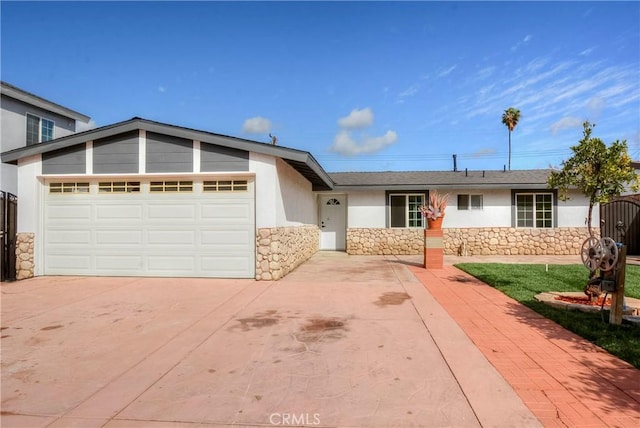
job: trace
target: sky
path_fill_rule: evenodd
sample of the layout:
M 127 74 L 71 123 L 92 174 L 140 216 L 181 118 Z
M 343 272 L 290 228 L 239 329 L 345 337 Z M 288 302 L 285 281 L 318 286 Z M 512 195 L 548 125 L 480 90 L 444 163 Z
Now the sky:
M 137 117 L 267 143 L 276 135 L 278 145 L 310 152 L 328 172 L 451 170 L 455 153 L 458 169 L 481 170 L 503 169 L 508 163 L 508 131 L 501 118 L 508 107 L 518 108 L 522 115 L 512 134 L 511 169 L 558 168 L 581 138 L 585 119 L 596 125 L 592 135 L 608 143 L 626 139 L 631 157 L 640 160 L 640 2 L 533 2 L 435 1 L 391 2 L 221 2 L 209 1 L 187 2 L 17 2 L 4 0 L 0 4 L 0 77 L 3 81 L 92 117 L 90 126 L 98 127 Z

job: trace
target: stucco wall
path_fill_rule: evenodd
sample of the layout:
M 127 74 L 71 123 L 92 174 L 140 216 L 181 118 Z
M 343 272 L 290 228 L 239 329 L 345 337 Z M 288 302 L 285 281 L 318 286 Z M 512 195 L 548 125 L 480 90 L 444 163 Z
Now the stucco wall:
M 512 194 L 510 189 L 454 189 L 441 190 L 441 193 L 450 193 L 450 199 L 443 224 L 444 228 L 465 227 L 511 227 L 513 211 L 512 205 Z M 387 211 L 385 191 L 347 191 L 348 201 L 348 228 L 382 228 L 387 227 L 386 220 Z M 571 191 L 569 201 L 557 201 L 557 227 L 584 227 L 587 215 L 588 200 L 580 193 L 576 191 Z M 479 210 L 458 210 L 457 203 L 458 194 L 483 194 L 483 208 Z M 599 209 L 596 204 L 593 211 L 592 225 L 596 227 L 599 223 Z M 549 191 L 544 188 L 538 191 Z
M 316 253 L 319 248 L 319 228 L 315 225 L 304 225 L 295 227 L 264 228 L 258 229 L 256 239 L 256 280 L 277 280 L 283 277 Z
M 444 244 L 444 254 L 452 255 L 578 255 L 584 241 L 588 235 L 586 227 L 545 229 L 489 227 L 491 228 L 443 228 Z M 388 228 L 348 228 L 347 233 L 347 254 L 375 255 L 392 254 L 402 255 L 413 254 L 423 254 L 424 229 Z
M 277 159 L 276 162 L 278 194 L 276 226 L 287 226 L 305 224 L 317 224 L 317 209 L 315 199 L 316 198 L 312 190 L 312 184 L 292 167 L 281 159 Z

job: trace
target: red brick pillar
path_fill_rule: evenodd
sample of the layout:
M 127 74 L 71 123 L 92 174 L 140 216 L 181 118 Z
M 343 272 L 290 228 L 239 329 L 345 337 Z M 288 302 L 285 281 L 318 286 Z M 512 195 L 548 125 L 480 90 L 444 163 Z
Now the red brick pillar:
M 427 269 L 443 269 L 443 229 L 424 229 L 424 267 Z

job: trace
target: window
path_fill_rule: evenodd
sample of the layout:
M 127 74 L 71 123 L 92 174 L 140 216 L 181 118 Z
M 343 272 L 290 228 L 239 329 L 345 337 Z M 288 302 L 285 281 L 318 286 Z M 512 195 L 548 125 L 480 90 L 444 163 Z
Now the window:
M 248 191 L 248 184 L 247 180 L 225 180 L 223 181 L 204 181 L 203 186 L 203 192 L 229 192 Z
M 100 182 L 98 186 L 98 193 L 123 193 L 140 192 L 140 182 Z
M 63 183 L 49 183 L 49 193 L 89 193 L 90 188 L 88 182 L 67 182 Z
M 389 210 L 390 227 L 397 227 L 424 228 L 424 223 L 423 216 L 419 209 L 420 206 L 424 204 L 424 194 L 389 194 Z
M 520 227 L 553 228 L 553 194 L 549 193 L 516 194 L 516 226 Z
M 54 137 L 54 122 L 50 120 L 27 114 L 27 145 L 31 145 L 52 140 Z
M 479 195 L 459 194 L 457 199 L 457 206 L 458 210 L 483 210 L 483 195 Z
M 193 181 L 156 181 L 150 183 L 150 192 L 193 192 Z

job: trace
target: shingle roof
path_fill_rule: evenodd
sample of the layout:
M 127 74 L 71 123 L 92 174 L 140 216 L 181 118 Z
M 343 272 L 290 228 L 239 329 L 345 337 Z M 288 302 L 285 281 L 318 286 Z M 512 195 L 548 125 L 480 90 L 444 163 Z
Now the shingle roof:
M 350 187 L 369 188 L 383 187 L 388 188 L 426 188 L 465 187 L 493 187 L 524 188 L 530 186 L 546 186 L 547 179 L 551 171 L 550 169 L 534 169 L 530 170 L 513 170 L 509 171 L 497 170 L 477 171 L 425 171 L 403 172 L 358 172 L 328 173 L 335 184 L 334 189 L 345 189 Z

